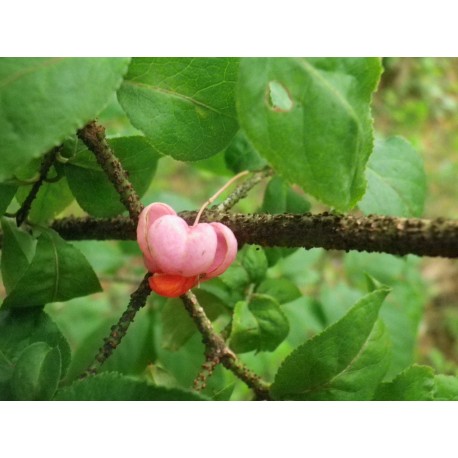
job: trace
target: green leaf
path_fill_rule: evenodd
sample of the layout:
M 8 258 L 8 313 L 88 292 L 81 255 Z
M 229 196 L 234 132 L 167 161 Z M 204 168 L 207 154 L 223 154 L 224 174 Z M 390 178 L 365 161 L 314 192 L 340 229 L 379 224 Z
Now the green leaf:
M 1 218 L 1 223 L 3 234 L 3 241 L 1 263 L 2 276 L 7 294 L 12 291 L 15 285 L 27 269 L 35 253 L 36 241 L 32 236 L 23 230 L 17 227 L 13 221 L 5 218 Z
M 44 229 L 38 240 L 35 254 L 30 264 L 3 302 L 3 308 L 14 307 L 42 306 L 48 302 L 63 301 L 97 292 L 101 290 L 99 282 L 90 265 L 81 253 L 69 243 L 65 241 L 54 231 L 50 229 Z
M 265 255 L 264 251 L 260 246 L 256 245 L 249 245 L 239 252 L 239 258 L 242 265 L 248 274 L 250 281 L 256 284 L 262 281 L 265 277 L 267 272 L 268 266 L 267 259 Z
M 265 161 L 248 141 L 243 131 L 239 130 L 224 153 L 225 163 L 229 169 L 236 173 L 246 170 L 254 171 L 259 170 L 266 166 L 267 162 Z
M 372 150 L 373 138 L 369 103 L 381 73 L 381 64 L 378 58 L 247 58 L 241 59 L 237 99 L 239 119 L 242 128 L 259 153 L 268 160 L 276 171 L 290 182 L 298 184 L 306 191 L 325 203 L 343 211 L 352 208 L 364 194 L 365 188 L 364 168 Z
M 418 345 L 417 341 L 420 323 L 423 317 L 423 312 L 428 298 L 427 287 L 419 271 L 419 265 L 420 259 L 413 256 L 408 256 L 403 258 L 381 253 L 360 253 L 352 252 L 345 255 L 344 265 L 346 274 L 352 283 L 356 283 L 361 289 L 366 289 L 367 282 L 366 273 L 370 275 L 380 282 L 393 288 L 381 311 L 380 315 L 389 332 L 392 345 L 392 358 L 391 365 L 386 377 L 389 380 L 414 363 Z
M 120 84 L 129 62 L 128 58 L 3 58 L 0 68 L 0 136 L 2 140 L 0 148 L 0 182 L 12 176 L 19 167 L 44 154 L 97 115 Z
M 285 278 L 280 278 L 276 279 L 266 279 L 257 287 L 256 292 L 260 294 L 265 294 L 273 297 L 277 300 L 279 304 L 287 303 L 293 301 L 298 298 L 302 295 L 298 287 L 291 281 Z
M 54 183 L 43 183 L 40 188 L 32 204 L 31 209 L 28 215 L 28 219 L 34 223 L 39 224 L 45 223 L 52 219 L 65 209 L 72 202 L 74 198 L 65 178 L 61 178 L 60 180 Z M 22 204 L 30 193 L 32 186 L 21 186 L 17 192 L 16 197 L 19 203 Z
M 238 59 L 232 58 L 134 58 L 130 64 L 128 73 L 118 93 L 118 100 L 134 126 L 143 131 L 150 139 L 155 149 L 161 154 L 169 155 L 178 160 L 191 161 L 207 158 L 225 149 L 228 145 L 238 129 L 235 105 L 235 90 L 238 68 Z
M 423 211 L 426 194 L 426 178 L 422 159 L 409 142 L 401 137 L 397 136 L 388 139 L 376 141 L 373 153 L 368 161 L 366 175 L 368 183 L 366 193 L 358 205 L 364 213 L 406 217 L 420 217 Z
M 390 289 L 381 288 L 365 296 L 356 303 L 344 317 L 292 352 L 284 361 L 279 369 L 271 388 L 271 394 L 276 399 L 307 400 L 368 400 L 372 398 L 376 388 L 388 369 L 390 344 L 382 322 L 377 320 L 379 310 Z
M 235 352 L 240 353 L 252 351 L 274 351 L 283 340 L 287 337 L 289 330 L 289 324 L 277 301 L 272 297 L 262 294 L 253 294 L 250 298 L 250 302 L 240 301 L 235 305 L 232 321 L 232 326 L 230 340 L 230 346 Z
M 93 153 L 86 149 L 77 153 L 65 166 L 65 172 L 71 189 L 80 206 L 91 215 L 99 217 L 108 217 L 115 216 L 126 210 L 120 201 L 119 196 L 103 170 L 97 162 Z M 140 198 L 147 190 L 154 175 L 159 157 L 150 143 L 145 137 L 137 136 L 108 139 L 108 142 L 117 157 L 129 175 L 129 179 Z
M 26 309 L 22 309 L 0 310 L 0 400 L 13 399 L 12 387 L 10 382 L 14 372 L 16 364 L 23 351 L 35 342 L 44 342 L 52 348 L 58 348 L 61 359 L 61 373 L 65 373 L 70 362 L 71 355 L 69 345 L 55 324 L 46 313 L 39 309 L 35 308 L 30 308 Z M 53 360 L 55 355 L 49 357 Z
M 433 399 L 434 377 L 434 370 L 430 367 L 417 365 L 413 365 L 402 372 L 391 382 L 383 383 L 378 387 L 374 396 L 374 400 L 383 401 L 425 401 Z
M 25 348 L 16 363 L 12 377 L 11 384 L 13 395 L 17 400 L 50 400 L 56 392 L 61 373 L 61 355 L 58 347 L 53 348 L 44 342 L 36 342 Z
M 229 290 L 231 298 L 231 302 L 234 303 L 244 297 L 244 292 L 246 288 L 250 283 L 250 279 L 248 274 L 244 267 L 243 268 L 237 259 L 219 278 L 225 287 Z
M 435 376 L 435 385 L 434 400 L 447 401 L 458 401 L 458 377 L 439 374 Z
M 18 186 L 14 185 L 6 184 L 0 184 L 0 215 L 3 215 L 7 209 L 17 190 Z
M 151 401 L 201 401 L 206 399 L 197 394 L 176 389 L 169 389 L 161 387 L 148 385 L 117 373 L 103 373 L 92 377 L 74 382 L 71 386 L 65 388 L 56 394 L 55 400 L 62 401 Z

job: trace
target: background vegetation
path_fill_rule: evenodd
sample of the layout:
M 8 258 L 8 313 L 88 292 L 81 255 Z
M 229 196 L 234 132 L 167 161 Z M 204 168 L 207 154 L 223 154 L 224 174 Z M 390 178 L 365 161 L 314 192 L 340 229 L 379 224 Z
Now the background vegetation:
M 267 351 L 257 343 L 231 341 L 243 362 L 266 381 L 271 382 L 284 359 L 308 337 L 313 337 L 343 317 L 352 305 L 368 291 L 367 274 L 393 289 L 380 312 L 392 341 L 393 357 L 384 379 L 388 381 L 414 363 L 430 365 L 437 373 L 458 376 L 458 269 L 456 261 L 439 258 L 420 258 L 412 255 L 402 258 L 386 254 L 294 249 L 286 256 L 277 249 L 256 250 L 247 246 L 243 250 L 237 263 L 222 278 L 228 288 L 236 290 L 248 272 L 257 292 L 269 292 L 280 297 L 283 311 L 289 323 L 286 338 Z M 428 190 L 423 216 L 427 218 L 458 218 L 456 178 L 458 174 L 458 59 L 436 58 L 384 58 L 384 71 L 373 105 L 374 124 L 378 139 L 400 134 L 411 142 L 424 159 Z M 69 343 L 72 358 L 62 386 L 70 385 L 90 364 L 102 341 L 126 307 L 126 299 L 137 286 L 145 270 L 138 246 L 130 241 L 80 241 L 72 243 L 87 257 L 101 283 L 103 292 L 67 301 L 47 304 L 44 310 L 55 322 Z M 190 389 L 203 363 L 204 348 L 201 339 L 179 301 L 153 296 L 139 313 L 124 340 L 101 370 L 120 372 L 151 384 L 171 388 Z M 163 157 L 158 161 L 154 178 L 141 199 L 145 205 L 156 201 L 168 203 L 177 211 L 196 209 L 233 175 L 235 168 L 230 149 L 209 158 L 191 163 Z M 76 188 L 78 167 L 90 167 L 89 153 L 87 158 L 82 155 L 65 182 L 45 184 L 34 204 L 29 218 L 39 220 L 48 218 L 49 202 L 55 199 L 66 203 L 62 209 L 54 207 L 52 216 L 83 215 L 94 202 L 94 192 Z M 295 186 L 290 190 L 277 178 L 259 184 L 233 209 L 244 214 L 265 210 L 276 213 L 279 197 L 295 191 L 295 201 L 302 211 L 317 213 L 329 208 Z M 204 396 L 220 400 L 245 400 L 253 398 L 251 390 L 222 366 L 217 366 L 201 391 Z M 107 135 L 115 146 L 117 137 L 143 134 L 133 127 L 115 96 L 97 119 L 107 128 Z M 231 320 L 220 290 L 210 282 L 195 290 L 199 301 L 205 305 L 217 331 L 224 331 Z M 14 213 L 31 189 L 23 186 L 8 210 Z M 245 267 L 251 257 L 255 258 L 256 272 Z M 24 170 L 24 181 L 36 172 L 30 171 Z M 137 150 L 149 147 L 139 142 Z M 68 142 L 65 147 L 70 150 L 76 146 Z M 94 187 L 100 177 L 94 172 Z M 116 151 L 122 151 L 122 144 L 118 142 Z M 258 169 L 265 164 L 260 157 Z M 382 389 L 377 397 L 385 399 Z M 103 204 L 96 211 L 104 213 Z M 78 202 L 71 197 L 79 193 Z M 2 299 L 6 294 L 3 288 L 0 292 Z M 277 212 L 287 211 L 286 205 Z

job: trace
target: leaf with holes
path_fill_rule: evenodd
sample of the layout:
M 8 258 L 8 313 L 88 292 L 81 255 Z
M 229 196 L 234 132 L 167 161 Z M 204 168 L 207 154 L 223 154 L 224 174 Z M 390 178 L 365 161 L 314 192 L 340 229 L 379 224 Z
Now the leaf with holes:
M 191 161 L 207 158 L 225 149 L 238 130 L 238 126 L 235 105 L 235 88 L 238 70 L 238 59 L 232 58 L 134 58 L 130 64 L 128 73 L 118 92 L 118 99 L 133 125 L 145 133 L 150 139 L 155 149 L 161 154 L 169 155 L 178 160 Z
M 368 183 L 366 193 L 358 205 L 364 213 L 406 217 L 418 217 L 422 215 L 426 194 L 426 178 L 422 159 L 409 142 L 401 137 L 397 136 L 384 140 L 376 141 L 373 153 L 368 161 L 366 175 Z
M 97 161 L 93 153 L 85 149 L 76 154 L 65 166 L 65 172 L 70 188 L 79 204 L 85 211 L 94 216 L 101 217 L 108 217 L 115 216 L 125 211 L 125 207 L 121 204 L 118 194 Z M 108 143 L 129 175 L 129 180 L 140 197 L 146 192 L 154 175 L 159 157 L 150 143 L 145 137 L 137 136 L 108 139 Z
M 242 128 L 259 153 L 268 160 L 276 171 L 290 182 L 298 184 L 306 191 L 325 203 L 343 211 L 352 208 L 364 194 L 366 184 L 364 175 L 365 165 L 372 151 L 373 137 L 370 110 L 371 97 L 381 74 L 380 60 L 375 58 L 247 58 L 241 60 L 237 98 L 239 120 Z
M 275 399 L 306 400 L 370 400 L 389 367 L 390 359 L 390 346 L 389 337 L 382 322 L 377 320 L 380 307 L 389 291 L 389 288 L 380 288 L 365 296 L 352 307 L 344 317 L 295 350 L 284 360 L 277 373 L 271 388 L 271 394 Z
M 81 253 L 73 246 L 65 241 L 54 231 L 50 229 L 44 229 L 38 239 L 34 256 L 31 262 L 21 277 L 16 283 L 3 302 L 3 308 L 10 308 L 38 306 L 42 306 L 49 302 L 64 301 L 96 292 L 101 290 L 100 284 L 90 265 Z
M 42 155 L 62 142 L 64 138 L 83 126 L 100 112 L 113 92 L 120 85 L 129 61 L 127 58 L 2 58 L 0 69 L 0 136 L 2 140 L 0 146 L 0 182 L 12 176 L 21 166 Z

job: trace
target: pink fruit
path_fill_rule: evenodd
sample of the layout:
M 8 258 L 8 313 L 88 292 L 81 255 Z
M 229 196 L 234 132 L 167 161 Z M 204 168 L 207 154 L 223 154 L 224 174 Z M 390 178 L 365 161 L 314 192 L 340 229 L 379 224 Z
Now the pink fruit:
M 201 223 L 190 226 L 168 205 L 161 203 L 153 203 L 146 207 L 140 215 L 137 231 L 137 240 L 144 256 L 145 265 L 153 275 L 150 279 L 150 288 L 159 294 L 168 297 L 177 297 L 193 287 L 200 281 L 204 281 L 215 277 L 223 273 L 235 259 L 237 252 L 237 241 L 232 231 L 222 223 Z

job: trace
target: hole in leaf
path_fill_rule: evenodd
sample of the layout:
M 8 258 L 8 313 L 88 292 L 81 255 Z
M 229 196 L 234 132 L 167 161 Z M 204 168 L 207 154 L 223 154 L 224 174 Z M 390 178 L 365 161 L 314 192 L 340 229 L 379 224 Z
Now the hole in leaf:
M 270 81 L 268 84 L 266 96 L 268 106 L 273 110 L 279 112 L 286 112 L 292 109 L 294 104 L 286 88 L 280 83 L 276 81 Z

